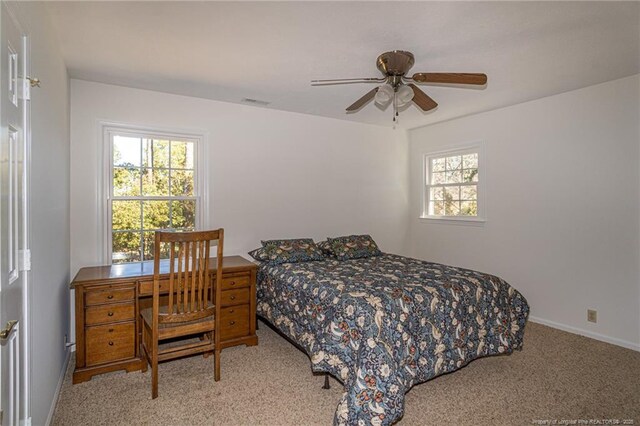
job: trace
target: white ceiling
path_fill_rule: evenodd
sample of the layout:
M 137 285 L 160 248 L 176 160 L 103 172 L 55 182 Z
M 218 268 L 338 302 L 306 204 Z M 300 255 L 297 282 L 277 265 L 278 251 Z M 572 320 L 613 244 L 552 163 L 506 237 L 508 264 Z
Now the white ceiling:
M 344 109 L 374 86 L 366 84 L 310 87 L 311 79 L 379 77 L 374 59 L 384 51 L 399 49 L 412 51 L 417 59 L 412 72 L 485 72 L 490 79 L 485 89 L 421 86 L 440 106 L 427 114 L 412 106 L 400 114 L 400 126 L 409 128 L 510 105 L 638 73 L 640 69 L 640 3 L 632 2 L 311 2 L 47 2 L 71 77 L 75 78 L 237 103 L 244 97 L 270 101 L 270 108 L 391 126 L 391 110 L 382 111 L 372 102 L 355 114 L 346 114 Z

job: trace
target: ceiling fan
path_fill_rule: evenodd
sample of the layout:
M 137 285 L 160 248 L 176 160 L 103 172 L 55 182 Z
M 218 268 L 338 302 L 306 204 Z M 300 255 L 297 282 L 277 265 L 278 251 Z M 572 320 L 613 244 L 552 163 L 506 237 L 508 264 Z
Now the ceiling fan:
M 407 51 L 396 50 L 383 53 L 376 59 L 376 66 L 384 75 L 383 77 L 321 80 L 312 80 L 311 85 L 318 86 L 340 84 L 365 83 L 384 83 L 371 90 L 347 108 L 347 112 L 356 112 L 372 99 L 381 106 L 386 106 L 393 101 L 394 121 L 398 115 L 398 109 L 413 101 L 422 111 L 428 111 L 439 105 L 413 83 L 425 83 L 483 85 L 487 84 L 487 75 L 480 73 L 416 73 L 409 77 L 405 75 L 415 63 L 413 54 Z

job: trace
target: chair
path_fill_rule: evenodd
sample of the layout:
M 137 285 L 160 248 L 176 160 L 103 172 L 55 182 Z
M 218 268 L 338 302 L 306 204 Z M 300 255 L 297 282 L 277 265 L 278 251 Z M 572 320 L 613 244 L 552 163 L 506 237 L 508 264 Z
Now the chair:
M 153 303 L 151 308 L 141 310 L 142 336 L 141 349 L 152 369 L 152 399 L 158 398 L 158 363 L 185 356 L 201 353 L 206 357 L 213 352 L 215 365 L 214 376 L 215 381 L 220 381 L 220 307 L 221 291 L 223 248 L 224 229 L 199 232 L 155 232 Z M 216 279 L 210 284 L 209 271 L 209 255 L 211 241 L 217 241 L 217 259 Z M 160 264 L 165 265 L 166 260 L 160 261 L 162 243 L 169 245 L 168 278 L 161 277 Z M 168 290 L 161 307 L 161 286 L 163 293 Z M 160 342 L 166 343 L 166 347 L 160 348 Z M 191 338 L 185 341 L 186 336 Z

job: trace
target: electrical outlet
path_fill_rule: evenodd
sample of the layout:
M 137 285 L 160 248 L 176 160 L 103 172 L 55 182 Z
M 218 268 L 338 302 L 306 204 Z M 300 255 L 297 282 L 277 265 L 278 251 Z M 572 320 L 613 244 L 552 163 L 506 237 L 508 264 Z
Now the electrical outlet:
M 588 309 L 587 312 L 587 321 L 594 323 L 597 323 L 597 312 L 596 310 Z

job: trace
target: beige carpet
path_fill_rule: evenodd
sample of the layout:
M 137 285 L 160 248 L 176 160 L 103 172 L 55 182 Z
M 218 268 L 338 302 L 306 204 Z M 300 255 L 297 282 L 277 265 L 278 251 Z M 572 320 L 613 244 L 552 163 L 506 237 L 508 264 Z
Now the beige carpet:
M 258 333 L 260 342 L 257 347 L 239 347 L 225 350 L 222 355 L 222 381 L 213 382 L 213 358 L 193 357 L 161 364 L 159 375 L 159 398 L 152 401 L 150 397 L 150 374 L 120 372 L 94 377 L 91 381 L 76 385 L 71 384 L 72 364 L 67 373 L 53 421 L 53 425 L 95 425 L 99 424 L 172 425 L 210 424 L 223 425 L 329 425 L 342 391 L 340 384 L 332 378 L 330 391 L 321 389 L 324 377 L 311 375 L 309 358 L 266 326 L 262 325 Z M 453 424 L 458 425 L 530 425 L 539 420 L 587 420 L 632 419 L 640 426 L 640 353 L 532 323 L 528 323 L 524 350 L 511 355 L 479 359 L 460 370 L 414 387 L 406 396 L 405 414 L 399 425 Z

